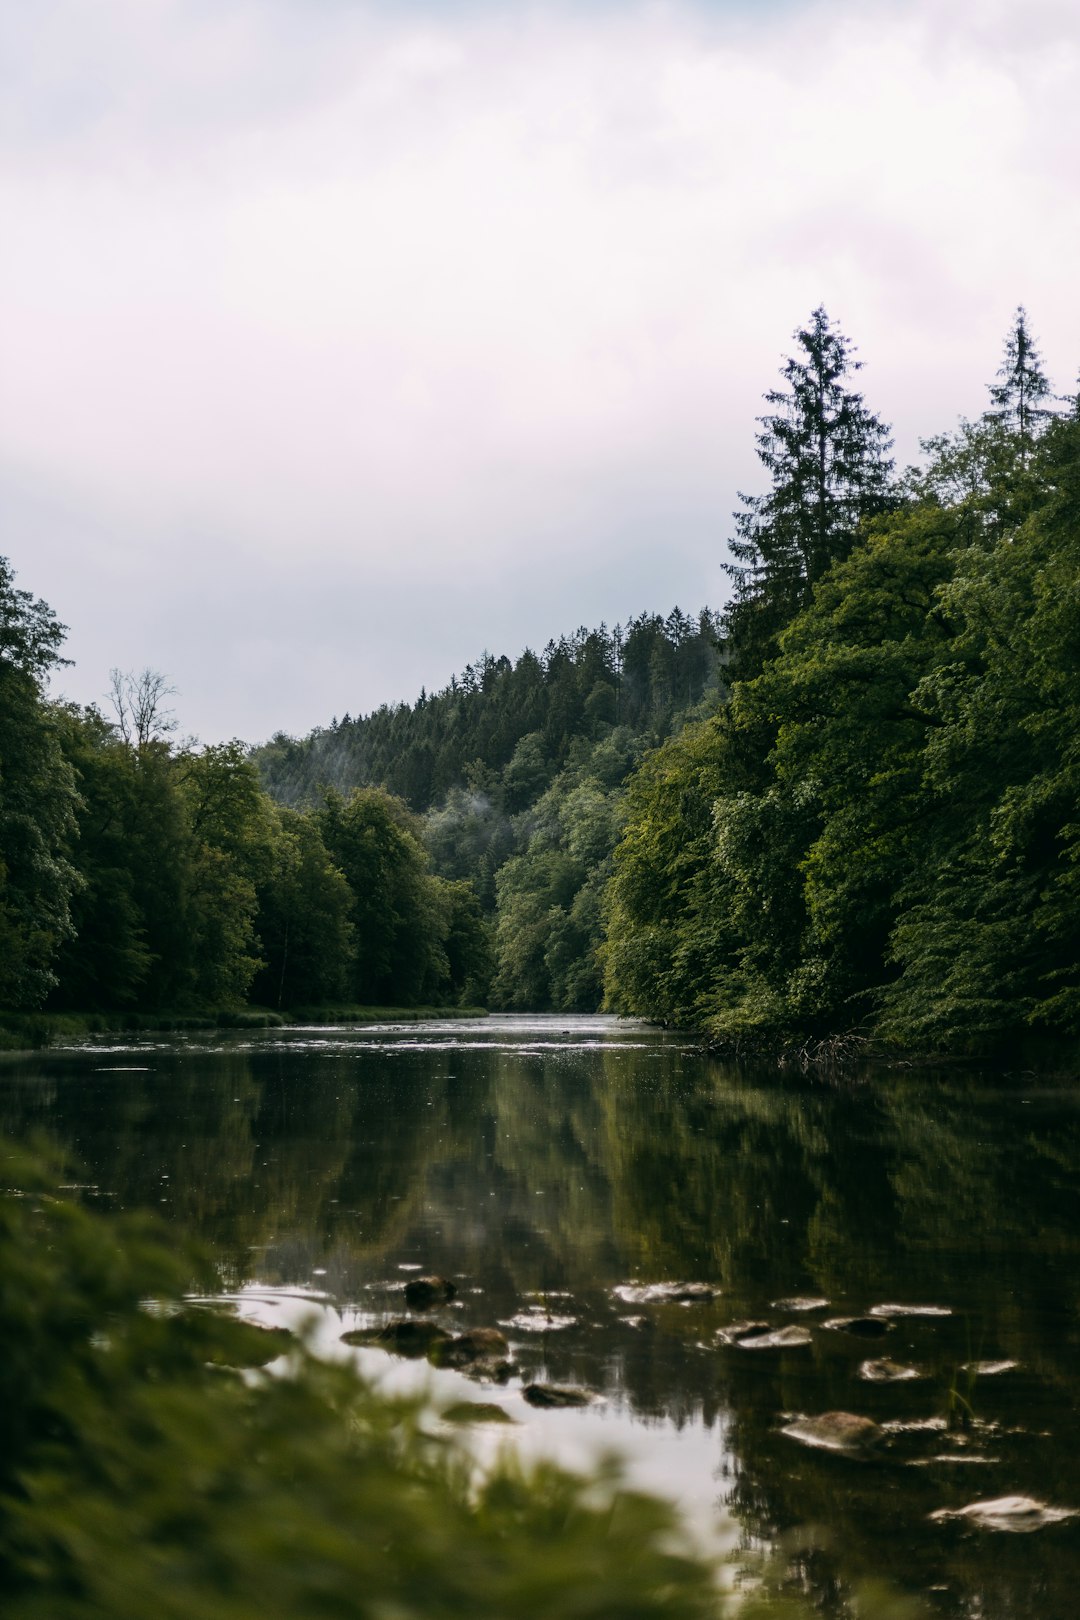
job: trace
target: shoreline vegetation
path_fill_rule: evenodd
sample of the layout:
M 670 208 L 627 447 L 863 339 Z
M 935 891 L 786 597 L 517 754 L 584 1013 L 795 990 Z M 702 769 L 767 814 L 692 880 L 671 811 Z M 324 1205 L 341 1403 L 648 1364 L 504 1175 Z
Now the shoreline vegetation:
M 615 1012 L 690 1031 L 718 1051 L 827 1064 L 869 1051 L 924 1057 L 1061 1056 L 1080 1036 L 1080 684 L 1080 397 L 1054 395 L 1022 309 L 1017 312 L 985 413 L 923 443 L 923 463 L 898 474 L 888 428 L 852 386 L 861 365 L 850 342 L 819 307 L 795 337 L 756 434 L 764 493 L 741 498 L 727 571 L 734 594 L 725 612 L 643 614 L 624 625 L 583 628 L 513 661 L 486 655 L 439 692 L 266 745 L 177 743 L 166 676 L 115 670 L 105 708 L 49 700 L 65 630 L 0 559 L 0 1006 L 9 1034 L 100 1022 L 100 1029 L 196 1027 L 203 1018 L 271 1023 L 296 1008 Z
M 379 1007 L 347 1005 L 274 1009 L 254 1006 L 215 1010 L 170 1012 L 0 1014 L 0 1060 L 80 1043 L 94 1036 L 193 1034 L 210 1032 L 375 1025 L 482 1019 L 492 1016 L 487 1007 L 439 1006 Z M 659 1028 L 684 1035 L 687 1041 L 718 1059 L 735 1063 L 772 1064 L 780 1071 L 845 1075 L 864 1068 L 953 1069 L 968 1068 L 1006 1073 L 1038 1073 L 1047 1077 L 1073 1077 L 1080 1074 L 1080 1045 L 1074 1040 L 1027 1033 L 1001 1045 L 993 1055 L 945 1050 L 912 1051 L 858 1036 L 786 1042 L 751 1041 L 745 1044 L 707 1037 L 697 1030 L 646 1019 Z
M 180 1242 L 155 1216 L 95 1213 L 55 1190 L 62 1168 L 0 1141 L 4 1185 L 0 1195 L 0 1331 L 6 1349 L 0 1382 L 0 1604 L 11 1620 L 142 1620 L 149 1613 L 176 1620 L 213 1613 L 234 1620 L 321 1614 L 543 1619 L 571 1611 L 585 1620 L 715 1620 L 729 1611 L 710 1562 L 693 1548 L 672 1506 L 628 1487 L 611 1462 L 577 1474 L 546 1461 L 526 1463 L 506 1450 L 484 1467 L 444 1425 L 432 1403 L 375 1392 L 350 1366 L 321 1361 L 285 1330 L 249 1327 L 207 1297 L 222 1286 L 208 1255 Z M 266 1376 L 257 1369 L 284 1353 L 289 1376 Z
M 21 1014 L 0 1013 L 0 1052 L 15 1055 L 79 1041 L 97 1035 L 122 1034 L 185 1033 L 218 1030 L 237 1031 L 278 1028 L 420 1022 L 430 1019 L 470 1019 L 487 1017 L 487 1009 L 481 1007 L 441 1006 L 379 1007 L 346 1005 L 329 1007 L 304 1007 L 282 1010 L 253 1006 L 197 1012 L 57 1013 L 46 1012 Z
M 1055 398 L 1020 310 L 985 414 L 924 443 L 924 464 L 897 476 L 887 429 L 854 389 L 854 348 L 819 308 L 798 333 L 757 435 L 765 488 L 737 513 L 728 609 L 584 629 L 516 660 L 485 657 L 438 693 L 267 745 L 177 743 L 165 676 L 115 672 L 106 711 L 49 699 L 65 630 L 0 559 L 0 1044 L 90 1035 L 468 1015 L 472 1010 L 624 1013 L 695 1033 L 716 1049 L 818 1065 L 883 1046 L 893 1061 L 961 1061 L 1068 1049 L 1080 1030 L 1080 397 Z M 714 1616 L 726 1607 L 709 1568 L 673 1545 L 674 1512 L 627 1490 L 598 1505 L 595 1479 L 506 1461 L 481 1478 L 458 1448 L 432 1443 L 418 1415 L 299 1352 L 292 1377 L 245 1382 L 222 1368 L 212 1317 L 177 1308 L 200 1264 L 173 1251 L 158 1225 L 98 1217 L 55 1195 L 59 1177 L 7 1151 L 0 1207 L 5 1399 L 0 1401 L 0 1595 L 19 1619 L 312 1613 L 552 1617 Z

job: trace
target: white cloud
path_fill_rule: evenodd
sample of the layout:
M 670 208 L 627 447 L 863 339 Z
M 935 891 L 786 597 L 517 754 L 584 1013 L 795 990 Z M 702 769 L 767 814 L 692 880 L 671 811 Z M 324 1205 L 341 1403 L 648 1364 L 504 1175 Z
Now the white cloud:
M 512 651 L 583 621 L 721 597 L 721 550 L 736 487 L 753 486 L 752 422 L 794 325 L 822 300 L 861 347 L 869 401 L 897 423 L 900 449 L 980 405 L 1012 306 L 1024 300 L 1062 384 L 1071 378 L 1080 346 L 1075 298 L 1080 70 L 1071 0 L 1011 5 L 836 1 L 748 11 L 711 5 L 417 10 L 303 5 L 300 0 L 64 0 L 9 10 L 0 58 L 18 65 L 0 132 L 0 210 L 10 226 L 0 264 L 4 541 L 26 585 L 48 596 L 73 626 L 73 694 L 99 693 L 109 664 L 156 663 L 181 686 L 183 720 L 208 735 L 304 725 L 436 684 L 483 645 Z

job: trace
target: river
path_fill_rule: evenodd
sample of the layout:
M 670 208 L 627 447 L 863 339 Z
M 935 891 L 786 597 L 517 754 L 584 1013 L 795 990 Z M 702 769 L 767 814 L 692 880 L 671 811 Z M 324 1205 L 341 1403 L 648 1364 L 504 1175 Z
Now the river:
M 529 1016 L 384 1027 L 295 1029 L 187 1038 L 104 1038 L 0 1066 L 0 1129 L 10 1136 L 46 1135 L 65 1149 L 81 1196 L 101 1208 L 151 1207 L 213 1246 L 226 1293 L 257 1320 L 295 1324 L 311 1317 L 317 1346 L 395 1387 L 425 1380 L 436 1399 L 497 1402 L 519 1427 L 477 1431 L 480 1446 L 505 1441 L 573 1463 L 615 1448 L 635 1480 L 675 1498 L 701 1537 L 734 1561 L 782 1543 L 828 1612 L 848 1583 L 883 1576 L 940 1615 L 998 1620 L 1073 1620 L 1080 1588 L 1080 1519 L 1064 1518 L 1022 1534 L 943 1513 L 1018 1493 L 1060 1510 L 1080 1510 L 1080 1087 L 1026 1075 L 882 1068 L 837 1079 L 727 1065 L 698 1052 L 685 1037 L 606 1017 Z M 435 1315 L 446 1327 L 505 1326 L 521 1373 L 506 1384 L 482 1384 L 374 1349 L 344 1349 L 340 1335 L 404 1315 L 403 1284 L 420 1270 L 454 1279 L 458 1297 Z M 813 1445 L 815 1416 L 840 1410 L 879 1424 L 867 1447 L 836 1452 Z M 582 1411 L 534 1411 L 520 1393 L 529 1381 L 575 1383 L 603 1398 Z M 710 1284 L 712 1300 L 671 1301 L 646 1290 L 678 1281 Z M 784 1327 L 792 1344 L 752 1342 Z

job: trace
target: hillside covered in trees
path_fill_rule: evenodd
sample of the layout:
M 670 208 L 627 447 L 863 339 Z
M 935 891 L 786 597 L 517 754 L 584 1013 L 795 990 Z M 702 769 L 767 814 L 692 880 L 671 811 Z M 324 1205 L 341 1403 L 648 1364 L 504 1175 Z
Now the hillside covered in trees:
M 666 619 L 643 614 L 624 628 L 587 630 L 549 644 L 539 657 L 527 649 L 516 662 L 487 656 L 436 694 L 355 720 L 347 718 L 299 742 L 280 735 L 252 755 L 268 791 L 283 804 L 317 807 L 325 794 L 378 785 L 404 799 L 419 819 L 415 824 L 439 878 L 471 886 L 490 925 L 494 970 L 487 996 L 495 1008 L 595 1011 L 601 1000 L 602 898 L 621 825 L 625 782 L 648 752 L 693 714 L 713 711 L 722 696 L 723 655 L 720 618 L 705 609 L 693 618 L 676 608 Z
M 850 387 L 850 351 L 819 310 L 806 330 L 762 421 L 758 447 L 772 486 L 741 513 L 729 623 L 737 674 L 730 701 L 652 754 L 633 781 L 607 905 L 606 992 L 610 1006 L 700 1028 L 735 1048 L 861 1033 L 909 1050 L 1001 1051 L 1021 1037 L 1074 1038 L 1080 1030 L 1080 428 L 1076 399 L 1055 399 L 1020 310 L 985 415 L 926 442 L 924 464 L 895 480 L 885 456 L 887 435 Z
M 800 332 L 758 426 L 763 492 L 743 498 L 731 551 L 732 598 L 725 613 L 643 615 L 623 628 L 585 630 L 516 659 L 485 656 L 435 694 L 260 747 L 176 745 L 163 677 L 115 675 L 111 712 L 50 702 L 46 684 L 64 635 L 50 609 L 0 573 L 0 1010 L 124 1011 L 345 1005 L 485 1004 L 497 1009 L 618 1010 L 695 1028 L 736 1049 L 863 1036 L 913 1050 L 994 1050 L 1020 1037 L 1074 1038 L 1080 1023 L 1080 424 L 1076 398 L 1056 398 L 1019 310 L 984 415 L 926 441 L 920 466 L 897 473 L 888 430 L 853 386 L 859 367 L 850 344 L 819 308 Z
M 115 676 L 113 716 L 46 700 L 42 678 L 57 660 L 62 630 L 48 606 L 15 587 L 6 563 L 0 567 L 0 1011 L 69 1010 L 107 1014 L 240 1010 L 248 1001 L 293 1011 L 306 1005 L 482 1002 L 490 977 L 489 935 L 470 886 L 433 876 L 413 819 L 401 802 L 378 790 L 325 795 L 307 816 L 276 806 L 263 790 L 241 743 L 173 747 L 162 678 Z
M 688 705 L 702 713 L 716 701 L 721 660 L 715 617 L 642 617 L 624 631 L 583 633 L 517 661 L 487 659 L 434 697 L 321 732 L 301 744 L 281 738 L 253 754 L 237 741 L 202 747 L 176 743 L 165 678 L 114 672 L 109 710 L 51 702 L 45 682 L 60 660 L 63 632 L 49 606 L 17 587 L 6 562 L 0 572 L 0 850 L 0 1012 L 197 1013 L 255 1005 L 281 1011 L 356 1006 L 478 1005 L 595 1008 L 600 1001 L 601 898 L 618 829 L 622 784 L 647 751 L 666 736 Z M 396 793 L 424 761 L 428 788 Z M 433 799 L 434 779 L 450 785 Z

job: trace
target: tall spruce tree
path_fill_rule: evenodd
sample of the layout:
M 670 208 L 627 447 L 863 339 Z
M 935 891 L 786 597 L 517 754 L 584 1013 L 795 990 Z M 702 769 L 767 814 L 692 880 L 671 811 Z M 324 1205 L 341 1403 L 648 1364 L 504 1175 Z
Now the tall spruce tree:
M 848 386 L 851 375 L 862 367 L 849 340 L 833 326 L 824 308 L 818 306 L 806 326 L 794 334 L 799 349 L 780 369 L 785 386 L 764 395 L 771 412 L 758 418 L 757 453 L 772 482 L 763 496 L 740 495 L 743 509 L 735 514 L 736 536 L 730 544 L 734 561 L 724 566 L 735 587 L 727 625 L 738 676 L 753 676 L 775 649 L 776 635 L 807 601 L 812 587 L 835 561 L 847 555 L 862 522 L 889 505 L 892 467 L 890 429 L 865 407 L 862 395 Z
M 1041 356 L 1027 324 L 1027 316 L 1023 306 L 1018 306 L 1013 324 L 1008 332 L 997 382 L 989 385 L 992 407 L 986 414 L 986 420 L 998 424 L 1015 438 L 1022 466 L 1026 466 L 1035 443 L 1054 414 L 1051 386 L 1042 368 Z

